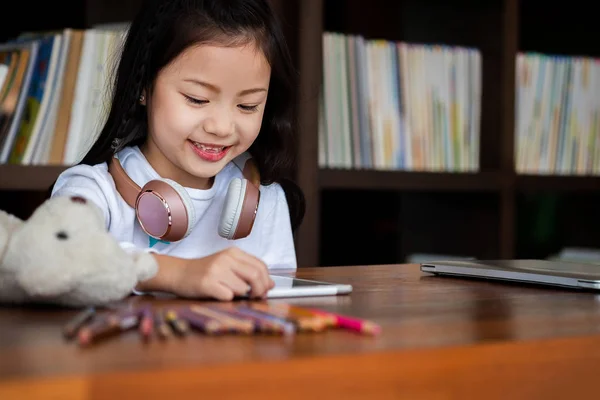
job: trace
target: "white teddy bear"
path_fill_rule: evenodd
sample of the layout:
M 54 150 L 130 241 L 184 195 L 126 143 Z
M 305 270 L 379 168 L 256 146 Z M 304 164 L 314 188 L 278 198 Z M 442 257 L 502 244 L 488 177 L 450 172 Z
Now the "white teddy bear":
M 81 197 L 53 197 L 41 204 L 25 222 L 0 209 L 0 303 L 48 303 L 77 307 L 95 305 L 104 305 L 127 297 L 139 281 L 149 279 L 157 273 L 158 266 L 154 258 L 148 253 L 131 254 L 122 249 L 117 242 L 106 230 L 101 210 Z

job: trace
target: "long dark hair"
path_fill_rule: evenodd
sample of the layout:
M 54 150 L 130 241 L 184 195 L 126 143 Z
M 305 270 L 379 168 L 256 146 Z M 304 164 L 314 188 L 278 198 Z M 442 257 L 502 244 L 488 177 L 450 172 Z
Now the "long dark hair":
M 80 163 L 91 165 L 109 161 L 115 152 L 124 146 L 141 145 L 147 138 L 147 121 L 146 108 L 140 104 L 139 99 L 143 91 L 151 93 L 153 83 L 160 71 L 189 46 L 209 42 L 218 42 L 224 45 L 234 45 L 253 40 L 264 53 L 271 67 L 269 90 L 261 129 L 257 138 L 249 150 L 258 165 L 262 183 L 266 185 L 276 182 L 282 186 L 286 194 L 293 230 L 299 226 L 304 216 L 305 202 L 303 193 L 293 181 L 296 154 L 294 113 L 296 97 L 296 77 L 291 58 L 278 20 L 267 0 L 149 0 L 144 2 L 129 28 L 115 73 L 112 100 L 106 122 L 97 139 Z

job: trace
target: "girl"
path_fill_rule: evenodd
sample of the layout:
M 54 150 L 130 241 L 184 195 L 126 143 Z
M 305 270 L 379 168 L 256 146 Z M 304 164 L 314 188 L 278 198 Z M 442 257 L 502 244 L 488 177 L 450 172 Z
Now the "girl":
M 134 291 L 165 291 L 184 297 L 210 297 L 228 301 L 236 295 L 264 296 L 273 285 L 268 271 L 277 268 L 297 268 L 292 231 L 301 223 L 304 211 L 304 195 L 288 178 L 292 171 L 295 151 L 292 147 L 294 83 L 291 59 L 276 17 L 266 0 L 152 0 L 145 2 L 130 27 L 116 72 L 112 102 L 106 122 L 98 138 L 80 163 L 63 171 L 52 188 L 52 196 L 81 196 L 98 205 L 104 212 L 107 229 L 129 251 L 148 251 L 154 254 L 159 266 L 157 276 L 138 284 Z

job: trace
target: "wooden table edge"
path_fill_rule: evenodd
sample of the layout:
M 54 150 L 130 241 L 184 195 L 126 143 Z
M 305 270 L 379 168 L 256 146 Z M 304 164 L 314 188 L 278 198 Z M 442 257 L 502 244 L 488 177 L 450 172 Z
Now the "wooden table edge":
M 600 362 L 600 336 L 582 336 L 554 339 L 501 342 L 464 346 L 298 357 L 285 360 L 243 362 L 180 368 L 127 371 L 47 377 L 34 377 L 0 380 L 0 399 L 53 398 L 72 400 L 115 398 L 163 398 L 169 396 L 180 398 L 198 398 L 202 396 L 242 396 L 246 399 L 275 397 L 289 399 L 298 399 L 316 395 L 320 398 L 385 398 L 436 398 L 533 398 L 550 394 L 556 397 L 593 394 L 597 390 L 596 369 Z

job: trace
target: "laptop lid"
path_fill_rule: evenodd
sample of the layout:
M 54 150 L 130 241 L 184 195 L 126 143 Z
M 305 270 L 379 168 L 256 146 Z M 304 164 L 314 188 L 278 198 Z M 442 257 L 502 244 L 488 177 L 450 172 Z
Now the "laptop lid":
M 463 261 L 451 260 L 447 261 L 435 261 L 421 263 L 421 271 L 430 272 L 436 274 L 462 276 L 487 279 L 516 281 L 523 282 L 583 289 L 593 289 L 600 290 L 600 266 L 591 264 L 561 261 L 537 260 L 485 260 Z

